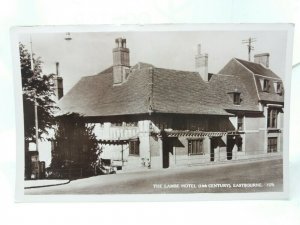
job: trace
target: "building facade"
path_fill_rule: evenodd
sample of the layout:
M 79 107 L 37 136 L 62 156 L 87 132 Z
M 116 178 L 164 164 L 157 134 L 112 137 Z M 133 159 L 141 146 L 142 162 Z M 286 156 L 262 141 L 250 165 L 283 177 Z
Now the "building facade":
M 138 63 L 134 66 L 130 66 L 129 50 L 126 45 L 126 39 L 119 38 L 115 40 L 116 46 L 113 50 L 113 66 L 93 76 L 84 77 L 59 101 L 60 115 L 76 113 L 81 115 L 85 123 L 95 124 L 94 132 L 102 149 L 101 158 L 110 161 L 122 170 L 158 168 L 165 168 L 244 159 L 282 154 L 283 113 L 284 102 L 283 93 L 283 84 L 281 79 L 269 69 L 269 54 L 255 55 L 255 62 L 250 62 L 235 58 L 229 61 L 219 73 L 215 74 L 208 73 L 208 54 L 202 53 L 200 44 L 195 59 L 195 71 L 183 71 L 161 68 L 145 63 Z

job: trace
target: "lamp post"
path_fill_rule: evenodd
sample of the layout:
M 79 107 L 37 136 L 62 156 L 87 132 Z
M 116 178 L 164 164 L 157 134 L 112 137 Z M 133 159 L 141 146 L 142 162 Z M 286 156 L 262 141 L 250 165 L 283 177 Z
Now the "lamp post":
M 38 110 L 37 111 L 38 107 L 36 92 L 36 89 L 34 92 L 35 96 L 34 94 L 34 104 L 35 120 L 35 126 L 36 130 L 35 128 L 36 144 L 36 150 L 38 153 L 39 149 L 38 134 Z
M 38 136 L 38 109 L 37 96 L 36 89 L 32 92 L 34 92 L 34 105 L 35 121 L 35 128 L 36 144 L 36 151 L 38 152 L 39 150 L 38 145 L 39 147 Z M 33 49 L 32 38 L 30 34 L 30 49 L 31 65 L 31 69 L 33 73 L 33 77 L 35 75 L 34 70 L 34 64 L 33 53 Z

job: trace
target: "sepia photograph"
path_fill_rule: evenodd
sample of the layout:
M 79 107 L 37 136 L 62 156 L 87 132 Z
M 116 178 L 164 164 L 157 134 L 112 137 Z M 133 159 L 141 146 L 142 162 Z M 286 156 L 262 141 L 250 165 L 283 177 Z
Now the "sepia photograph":
M 91 195 L 184 194 L 200 195 L 220 193 L 224 194 L 241 193 L 286 193 L 288 157 L 288 118 L 286 114 L 289 110 L 290 56 L 289 26 L 252 26 L 244 24 L 237 26 L 178 26 L 165 25 L 155 29 L 150 26 L 142 28 L 121 27 L 91 29 L 60 27 L 48 29 L 41 27 L 16 28 L 12 44 L 17 51 L 15 58 L 16 99 L 20 100 L 18 106 L 22 114 L 19 139 L 20 143 L 17 152 L 17 191 L 26 197 L 78 195 L 82 196 Z

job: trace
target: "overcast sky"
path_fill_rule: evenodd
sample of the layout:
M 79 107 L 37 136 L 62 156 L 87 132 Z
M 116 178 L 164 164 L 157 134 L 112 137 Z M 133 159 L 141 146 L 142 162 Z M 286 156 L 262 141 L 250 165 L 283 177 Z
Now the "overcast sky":
M 82 76 L 93 75 L 98 73 L 112 65 L 112 50 L 115 46 L 115 38 L 122 37 L 127 39 L 127 46 L 130 50 L 130 60 L 132 66 L 138 62 L 144 62 L 152 64 L 157 67 L 193 71 L 195 67 L 195 57 L 197 50 L 197 45 L 201 44 L 203 53 L 209 54 L 209 72 L 216 73 L 233 57 L 248 60 L 248 52 L 247 47 L 241 41 L 250 37 L 256 38 L 252 55 L 252 61 L 254 54 L 267 52 L 270 53 L 270 68 L 281 77 L 284 77 L 286 46 L 286 32 L 274 31 L 263 32 L 259 31 L 244 32 L 232 31 L 221 31 L 199 32 L 191 31 L 189 32 L 131 32 L 113 33 L 109 32 L 95 33 L 71 33 L 72 41 L 65 41 L 65 33 L 45 33 L 21 34 L 19 40 L 30 50 L 30 35 L 32 40 L 32 49 L 36 56 L 40 56 L 43 62 L 43 72 L 46 74 L 55 73 L 55 62 L 60 62 L 60 74 L 64 80 L 64 92 L 68 92 Z M 44 142 L 40 144 L 40 160 L 45 160 L 48 167 L 51 161 L 51 149 L 49 143 Z
M 82 76 L 93 75 L 98 73 L 112 65 L 112 49 L 115 45 L 114 38 L 122 37 L 127 39 L 127 46 L 130 50 L 130 57 L 131 65 L 141 62 L 146 62 L 158 67 L 186 70 L 194 70 L 194 59 L 197 49 L 197 44 L 201 43 L 202 47 L 202 52 L 208 53 L 209 57 L 209 72 L 216 73 L 232 58 L 235 57 L 247 60 L 248 54 L 246 45 L 242 44 L 242 40 L 253 37 L 257 40 L 254 44 L 254 50 L 252 55 L 266 52 L 270 53 L 270 68 L 281 77 L 284 77 L 286 44 L 286 33 L 279 31 L 270 31 L 266 32 L 256 31 L 247 32 L 229 31 L 222 31 L 198 32 L 193 31 L 189 32 L 131 32 L 113 33 L 109 32 L 85 33 L 71 33 L 72 41 L 65 41 L 65 33 L 48 33 L 20 34 L 20 41 L 30 50 L 30 35 L 32 40 L 32 48 L 34 53 L 42 58 L 43 63 L 43 72 L 47 74 L 55 72 L 55 62 L 60 62 L 60 73 L 64 80 L 64 84 L 65 94 Z

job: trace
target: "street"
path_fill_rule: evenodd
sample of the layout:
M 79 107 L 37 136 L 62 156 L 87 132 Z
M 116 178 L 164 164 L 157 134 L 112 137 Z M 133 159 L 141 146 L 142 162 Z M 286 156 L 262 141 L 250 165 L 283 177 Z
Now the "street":
M 283 190 L 283 171 L 282 173 L 283 164 L 282 159 L 273 159 L 264 161 L 218 165 L 188 167 L 149 171 L 145 172 L 133 172 L 98 176 L 82 179 L 72 181 L 68 184 L 58 186 L 29 189 L 24 190 L 26 195 L 55 194 L 149 194 L 172 193 L 228 193 L 259 192 L 278 192 Z

